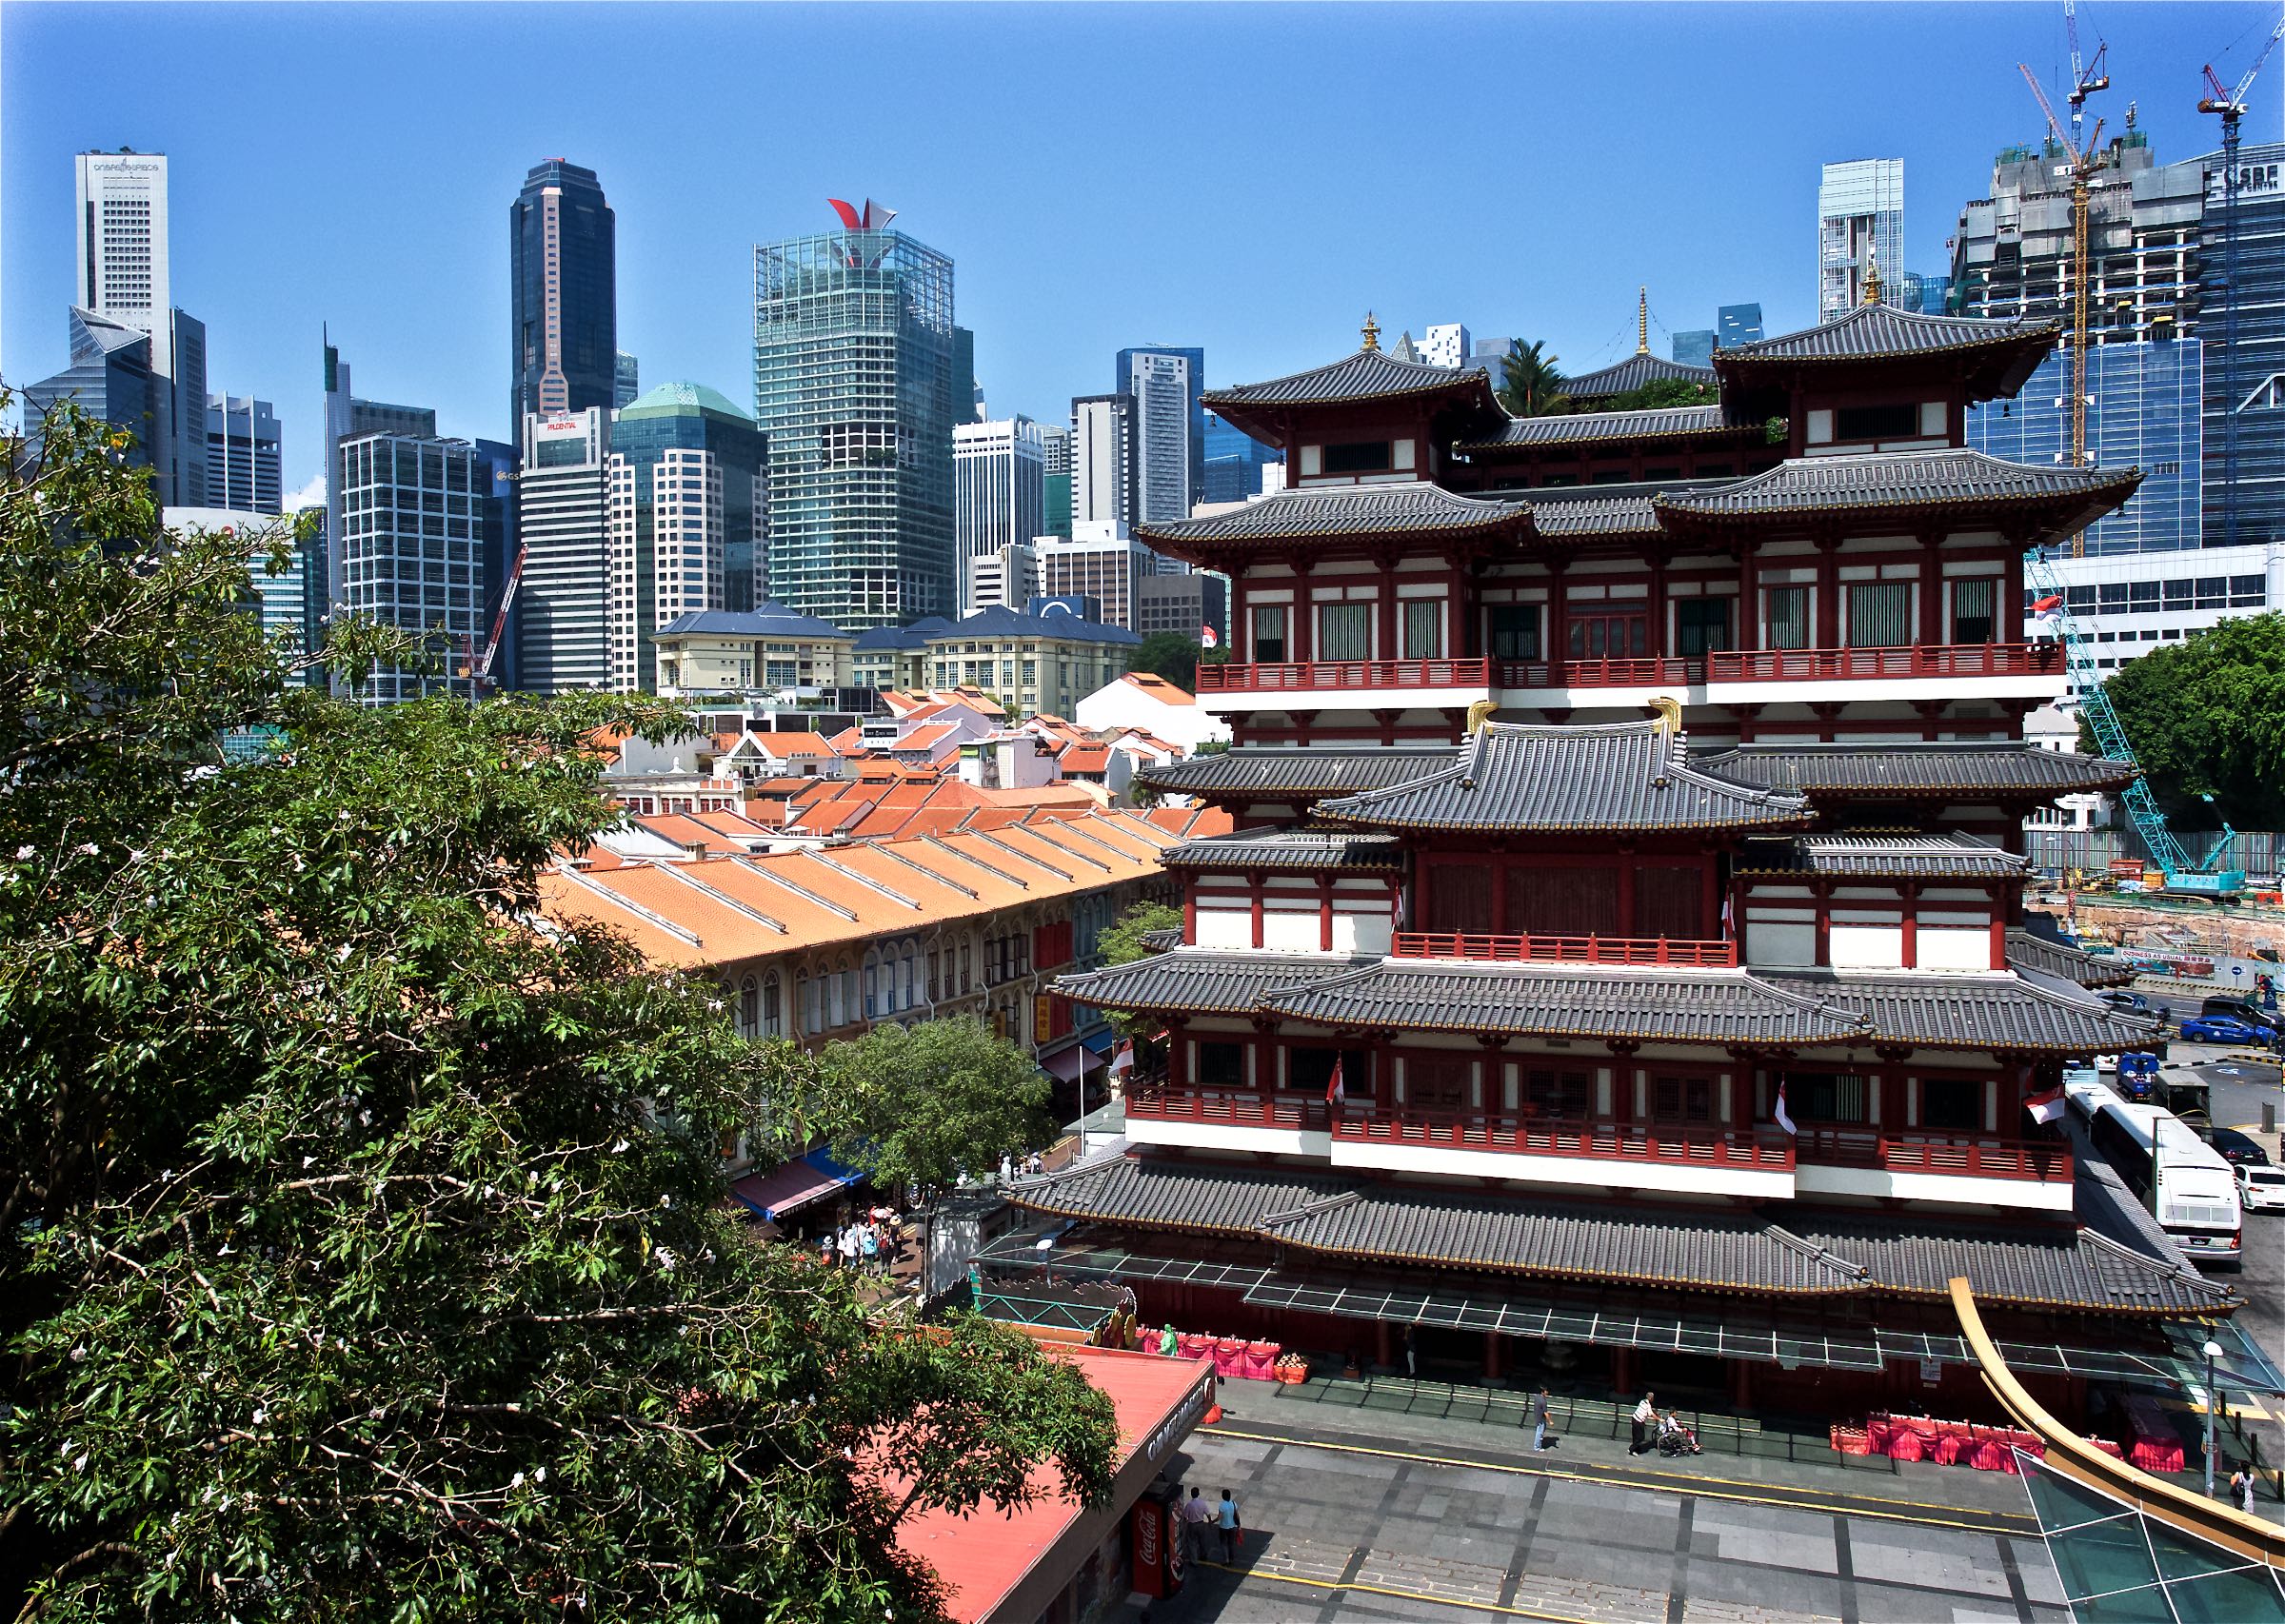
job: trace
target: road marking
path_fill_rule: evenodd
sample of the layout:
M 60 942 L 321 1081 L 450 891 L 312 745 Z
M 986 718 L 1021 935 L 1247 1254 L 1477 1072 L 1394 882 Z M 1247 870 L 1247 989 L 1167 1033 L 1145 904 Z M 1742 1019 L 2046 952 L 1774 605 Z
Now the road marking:
M 1192 1565 L 1231 1573 L 1242 1583 L 1257 1580 L 1266 1580 L 1331 1592 L 1361 1593 L 1506 1616 L 1540 1620 L 1550 1624 L 1608 1624 L 1605 1621 L 1507 1605 L 1451 1597 L 1354 1581 L 1326 1580 L 1238 1567 L 1202 1558 Z
M 1790 1498 L 1780 1495 L 1752 1495 L 1733 1486 L 1733 1480 L 1684 1473 L 1642 1474 L 1640 1477 L 1624 1477 L 1555 1467 L 1540 1467 L 1271 1435 L 1217 1426 L 1196 1429 L 1204 1435 L 1382 1458 L 1468 1468 L 1655 1493 L 1666 1493 L 1817 1514 L 1840 1515 L 1982 1533 L 2037 1535 L 2037 1525 L 2027 1515 L 1987 1512 L 1979 1521 L 1918 1514 L 1957 1512 L 1957 1507 L 1871 1495 L 1840 1498 Z M 1806 1496 L 1818 1494 L 1813 1489 L 1784 1492 Z

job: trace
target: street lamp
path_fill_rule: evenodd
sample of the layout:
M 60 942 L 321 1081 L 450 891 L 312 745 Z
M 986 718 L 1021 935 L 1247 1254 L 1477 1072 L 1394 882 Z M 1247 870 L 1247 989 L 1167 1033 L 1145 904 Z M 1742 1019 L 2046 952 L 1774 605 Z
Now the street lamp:
M 2216 1456 L 2216 1420 L 2220 1401 L 2215 1387 L 2215 1364 L 2223 1356 L 2223 1351 L 2217 1342 L 2209 1339 L 2202 1348 L 2206 1367 L 2205 1494 L 2210 1500 L 2215 1491 Z

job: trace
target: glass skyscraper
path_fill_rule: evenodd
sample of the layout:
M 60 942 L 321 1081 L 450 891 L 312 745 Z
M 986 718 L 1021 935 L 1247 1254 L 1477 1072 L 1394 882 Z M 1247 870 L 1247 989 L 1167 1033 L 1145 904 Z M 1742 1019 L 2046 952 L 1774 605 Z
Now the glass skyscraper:
M 275 514 L 282 510 L 282 433 L 270 402 L 245 397 L 209 395 L 206 414 L 208 506 Z
M 2248 143 L 2240 146 L 2238 162 L 2236 268 L 2234 287 L 2227 264 L 2227 225 L 2230 209 L 2219 152 L 2174 168 L 2202 169 L 2205 190 L 2197 256 L 2200 309 L 2196 331 L 2208 344 L 2204 410 L 2206 467 L 2205 529 L 2210 546 L 2285 542 L 2285 143 Z M 2236 499 L 2233 535 L 2223 496 L 2228 434 L 2235 427 Z M 2223 343 L 2233 303 L 2235 307 L 2235 344 Z
M 1116 391 L 1137 398 L 1138 522 L 1187 518 L 1190 506 L 1204 500 L 1205 414 L 1202 405 L 1204 364 L 1202 348 L 1150 345 L 1121 349 L 1116 355 Z M 1167 440 L 1164 430 L 1153 427 L 1164 415 L 1153 411 L 1149 397 L 1178 380 L 1176 370 L 1156 358 L 1178 358 L 1186 365 L 1178 386 L 1186 392 L 1186 442 L 1187 477 L 1181 512 L 1172 511 L 1170 495 L 1154 501 L 1153 492 L 1164 489 L 1164 482 L 1152 474 L 1153 446 Z
M 594 171 L 551 158 L 532 168 L 510 211 L 511 319 L 511 424 L 519 436 L 526 414 L 576 414 L 590 407 L 613 408 L 616 397 L 615 221 Z
M 437 691 L 470 694 L 467 667 L 489 632 L 485 610 L 498 588 L 489 567 L 504 540 L 495 455 L 465 441 L 369 433 L 342 443 L 328 477 L 341 482 L 346 527 L 337 594 L 347 610 L 401 630 L 427 634 L 434 668 L 380 666 L 357 696 L 368 703 L 387 703 Z
M 1237 502 L 1262 493 L 1262 467 L 1283 462 L 1281 450 L 1257 441 L 1218 417 L 1208 415 L 1205 432 L 1205 490 L 1202 500 L 1207 503 Z
M 772 597 L 797 610 L 854 629 L 901 624 L 919 616 L 957 611 L 951 428 L 969 405 L 955 402 L 953 262 L 899 231 L 856 228 L 756 247 L 755 255 L 755 415 L 769 445 L 768 576 Z
M 1818 194 L 1818 307 L 1820 323 L 1842 317 L 1862 302 L 1865 277 L 1877 257 L 1879 275 L 1891 283 L 1902 272 L 1903 230 L 1903 165 L 1901 159 L 1866 159 L 1823 166 Z
M 1722 306 L 1718 308 L 1718 343 L 1720 347 L 1730 348 L 1744 343 L 1759 341 L 1763 337 L 1762 311 L 1758 302 Z

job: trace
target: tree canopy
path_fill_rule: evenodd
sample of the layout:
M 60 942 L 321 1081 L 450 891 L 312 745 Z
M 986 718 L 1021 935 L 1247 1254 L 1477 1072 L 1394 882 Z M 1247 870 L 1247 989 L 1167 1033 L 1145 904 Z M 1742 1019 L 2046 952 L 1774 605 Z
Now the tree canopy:
M 1568 398 L 1561 391 L 1565 381 L 1555 356 L 1544 353 L 1544 341 L 1534 341 L 1527 346 L 1520 340 L 1512 340 L 1508 354 L 1501 359 L 1501 381 L 1495 393 L 1500 405 L 1514 417 L 1530 417 L 1560 414 L 1572 410 Z
M 1175 632 L 1159 631 L 1147 634 L 1137 648 L 1130 668 L 1136 671 L 1153 673 L 1187 691 L 1195 691 L 1196 668 L 1202 658 L 1202 645 L 1197 638 Z
M 2285 613 L 2229 619 L 2173 644 L 2161 644 L 2119 666 L 2103 686 L 2163 811 L 2183 827 L 2212 829 L 2221 821 L 2248 830 L 2277 828 L 2285 801 Z M 2091 728 L 2082 716 L 2080 748 L 2098 752 Z
M 716 987 L 652 967 L 607 931 L 538 928 L 542 869 L 612 822 L 590 741 L 604 727 L 662 739 L 688 723 L 662 705 L 606 696 L 371 706 L 288 681 L 309 657 L 264 640 L 248 602 L 248 537 L 167 535 L 119 432 L 68 409 L 49 421 L 40 460 L 0 448 L 0 1024 L 11 1040 L 0 1079 L 0 1585 L 52 1619 L 864 1619 L 937 1617 L 934 1577 L 896 1550 L 894 1526 L 913 1500 L 958 1508 L 1026 1498 L 1034 1467 L 1085 1496 L 1104 1489 L 1116 1442 L 1106 1400 L 1017 1335 L 964 1316 L 935 1325 L 867 1317 L 844 1279 L 751 1237 L 723 1211 L 718 1137 L 769 1083 L 766 1051 L 731 1032 Z M 324 653 L 336 672 L 412 654 L 411 641 L 351 625 Z M 232 762 L 219 741 L 241 727 L 275 728 L 284 747 L 266 762 Z
M 1181 910 L 1165 903 L 1145 900 L 1131 904 L 1097 940 L 1101 962 L 1106 967 L 1133 962 L 1156 951 L 1142 940 L 1151 933 L 1181 930 L 1184 921 Z M 1107 1011 L 1112 1026 L 1125 1037 L 1139 1039 L 1161 1023 L 1155 1019 L 1119 1011 Z
M 1599 408 L 1606 410 L 1631 410 L 1717 404 L 1719 390 L 1713 385 L 1681 378 L 1655 379 L 1639 388 L 1611 397 Z

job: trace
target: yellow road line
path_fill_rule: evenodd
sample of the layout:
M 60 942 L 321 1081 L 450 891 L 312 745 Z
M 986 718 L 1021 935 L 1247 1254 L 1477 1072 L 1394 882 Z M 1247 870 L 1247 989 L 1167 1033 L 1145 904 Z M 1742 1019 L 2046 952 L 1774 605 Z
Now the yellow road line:
M 1603 1624 L 1584 1617 L 1355 1582 L 1330 1581 L 1291 1574 L 1242 1568 L 1199 1558 L 1191 1565 L 1211 1568 L 1237 1575 L 1242 1582 L 1262 1578 L 1323 1591 L 1368 1594 L 1506 1616 L 1544 1621 L 1548 1624 Z
M 1979 1532 L 2032 1532 L 2030 1517 L 2005 1513 L 1987 1513 L 1983 1521 L 1964 1521 L 1955 1517 L 1917 1515 L 1921 1512 L 1951 1512 L 1957 1509 L 1935 1503 L 1871 1495 L 1856 1496 L 1849 1502 L 1821 1499 L 1792 1499 L 1774 1495 L 1754 1495 L 1733 1487 L 1708 1488 L 1706 1484 L 1731 1485 L 1733 1480 L 1682 1473 L 1650 1473 L 1651 1481 L 1640 1481 L 1557 1467 L 1527 1466 L 1242 1431 L 1215 1425 L 1197 1429 L 1205 1435 L 1378 1457 L 1469 1468 L 1656 1493 L 1669 1493 L 1811 1513 L 1848 1515 Z M 1816 1491 L 1792 1491 L 1808 1495 Z

